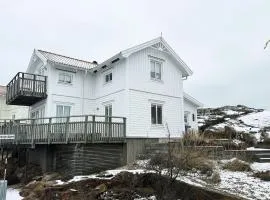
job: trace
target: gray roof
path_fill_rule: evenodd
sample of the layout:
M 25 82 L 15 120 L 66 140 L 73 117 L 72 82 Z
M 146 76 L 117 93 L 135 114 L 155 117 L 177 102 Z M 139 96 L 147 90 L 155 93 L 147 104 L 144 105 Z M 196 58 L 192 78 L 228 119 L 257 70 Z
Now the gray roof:
M 83 69 L 91 69 L 97 66 L 97 64 L 91 62 L 78 59 L 65 56 L 49 52 L 41 50 L 36 50 L 40 53 L 49 61 L 57 64 L 61 64 L 70 66 L 75 67 L 77 67 Z

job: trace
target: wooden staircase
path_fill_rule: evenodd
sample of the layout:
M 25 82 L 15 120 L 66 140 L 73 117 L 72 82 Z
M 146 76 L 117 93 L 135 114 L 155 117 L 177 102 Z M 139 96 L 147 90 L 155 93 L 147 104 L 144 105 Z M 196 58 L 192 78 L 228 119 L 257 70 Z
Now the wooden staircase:
M 266 163 L 269 162 L 270 164 L 270 149 L 268 150 L 254 150 L 253 152 L 254 156 L 257 161 L 258 162 L 262 163 Z

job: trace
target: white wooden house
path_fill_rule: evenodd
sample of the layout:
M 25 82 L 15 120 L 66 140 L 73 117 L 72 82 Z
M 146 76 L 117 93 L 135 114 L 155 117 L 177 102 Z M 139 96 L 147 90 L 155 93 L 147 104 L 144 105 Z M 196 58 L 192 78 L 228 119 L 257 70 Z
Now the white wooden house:
M 28 115 L 29 108 L 26 106 L 6 105 L 6 87 L 4 86 L 0 86 L 0 121 L 14 119 L 21 119 L 30 117 Z
M 187 77 L 192 75 L 192 71 L 167 43 L 161 36 L 155 39 L 120 52 L 105 61 L 101 63 L 85 61 L 49 52 L 41 50 L 34 50 L 28 67 L 26 72 L 30 74 L 37 74 L 46 76 L 46 96 L 44 96 L 30 106 L 30 117 L 35 118 L 58 116 L 81 115 L 89 114 L 127 117 L 126 132 L 128 137 L 147 137 L 152 138 L 161 137 L 167 137 L 167 131 L 164 124 L 168 124 L 172 136 L 178 137 L 185 131 L 187 127 L 197 129 L 197 107 L 201 106 L 201 103 L 183 92 L 183 87 L 184 81 Z

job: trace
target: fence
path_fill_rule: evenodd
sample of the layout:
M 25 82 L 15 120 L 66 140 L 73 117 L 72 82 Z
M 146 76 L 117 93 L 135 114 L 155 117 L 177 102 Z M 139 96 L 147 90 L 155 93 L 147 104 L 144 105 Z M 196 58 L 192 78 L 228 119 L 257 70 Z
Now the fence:
M 126 118 L 120 117 L 114 117 L 94 115 L 86 115 L 84 116 L 54 117 L 50 118 L 28 119 L 10 120 L 0 121 L 0 134 L 3 139 L 0 139 L 0 144 L 5 144 L 9 143 L 16 144 L 39 144 L 70 143 L 96 143 L 101 142 L 108 143 L 119 142 L 123 142 L 126 136 Z

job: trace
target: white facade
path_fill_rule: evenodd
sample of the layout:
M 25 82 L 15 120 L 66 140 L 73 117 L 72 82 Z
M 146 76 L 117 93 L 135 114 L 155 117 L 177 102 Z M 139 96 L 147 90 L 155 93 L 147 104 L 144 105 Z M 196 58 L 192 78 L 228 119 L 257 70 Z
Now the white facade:
M 192 97 L 185 93 L 184 94 L 184 119 L 186 130 L 192 130 L 196 131 L 198 130 L 197 113 L 197 109 L 200 107 L 202 107 L 202 104 Z
M 6 103 L 6 87 L 4 86 L 0 86 L 0 120 L 20 119 L 22 119 L 28 118 L 28 115 L 29 107 L 24 106 L 20 106 L 8 105 Z
M 109 105 L 113 116 L 121 116 L 127 118 L 127 136 L 132 137 L 167 137 L 168 133 L 165 124 L 168 124 L 172 136 L 179 137 L 185 131 L 184 114 L 184 104 L 183 79 L 193 73 L 161 37 L 123 51 L 102 63 L 98 65 L 84 61 L 82 61 L 51 53 L 39 50 L 35 50 L 31 59 L 27 72 L 46 75 L 48 81 L 47 92 L 48 96 L 47 99 L 32 106 L 30 112 L 32 117 L 49 117 L 63 115 L 67 114 L 72 115 L 79 115 L 92 114 L 103 115 L 108 114 Z M 194 105 L 193 109 L 198 108 Z

